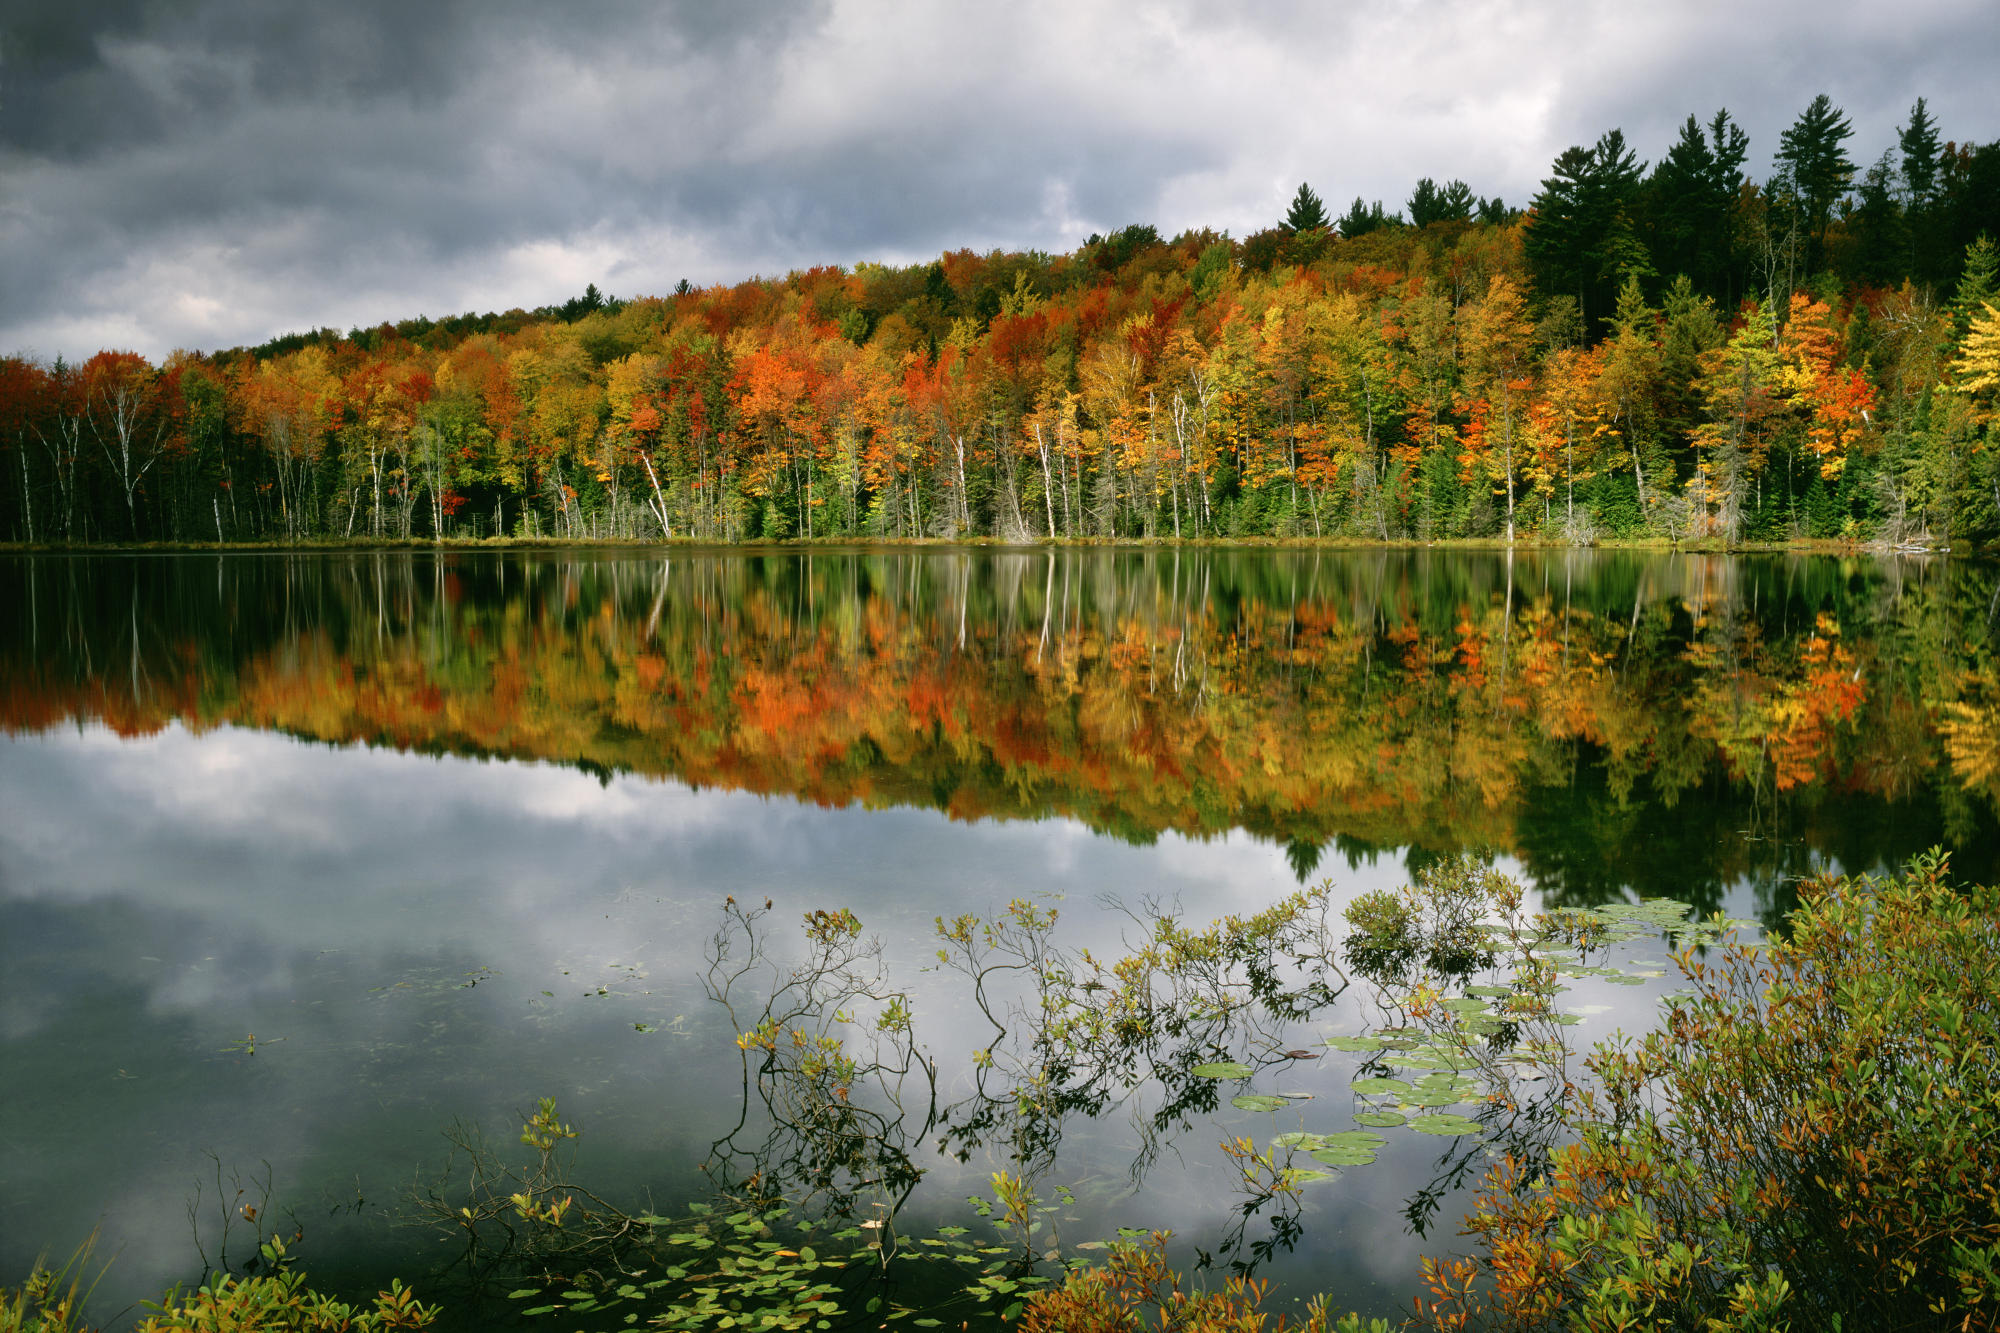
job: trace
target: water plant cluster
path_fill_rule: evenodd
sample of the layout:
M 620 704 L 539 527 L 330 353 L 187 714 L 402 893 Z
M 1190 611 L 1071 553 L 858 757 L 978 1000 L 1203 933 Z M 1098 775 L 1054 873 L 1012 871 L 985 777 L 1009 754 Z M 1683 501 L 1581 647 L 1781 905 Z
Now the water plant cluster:
M 545 1100 L 523 1125 L 518 1154 L 460 1132 L 461 1166 L 413 1196 L 412 1220 L 460 1241 L 458 1301 L 564 1327 L 819 1328 L 994 1322 L 1030 1329 L 1385 1330 L 1387 1323 L 1336 1315 L 1337 1292 L 1292 1318 L 1265 1313 L 1257 1266 L 1298 1235 L 1298 1198 L 1371 1166 L 1399 1134 L 1429 1133 L 1451 1148 L 1407 1209 L 1419 1231 L 1460 1182 L 1478 1184 L 1458 1249 L 1429 1257 L 1408 1328 L 1990 1328 L 2000 1325 L 2000 1006 L 2000 892 L 1952 883 L 1941 852 L 1889 877 L 1820 875 L 1783 931 L 1770 934 L 1666 900 L 1533 912 L 1515 880 L 1468 856 L 1425 866 L 1404 890 L 1356 896 L 1333 926 L 1330 884 L 1292 894 L 1263 912 L 1194 927 L 1162 908 L 1135 909 L 1136 947 L 1112 960 L 1060 943 L 1056 907 L 1019 900 L 997 919 L 938 920 L 939 963 L 968 982 L 994 1033 L 972 1056 L 973 1093 L 944 1102 L 912 1003 L 851 911 L 809 913 L 802 960 L 774 962 L 764 909 L 729 901 L 711 948 L 710 992 L 740 1017 L 746 1112 L 705 1166 L 716 1194 L 671 1216 L 624 1209 L 577 1183 L 565 1155 L 577 1131 Z M 1271 1131 L 1221 1141 L 1245 1200 L 1235 1232 L 1200 1258 L 1209 1278 L 1176 1270 L 1166 1235 L 1060 1236 L 1059 1146 L 1068 1122 L 1120 1110 L 1142 1129 L 1139 1170 L 1166 1137 L 1219 1108 L 1226 1092 L 1234 1110 L 1273 1117 Z M 148 1328 L 417 1328 L 437 1313 L 399 1286 L 355 1310 L 305 1289 L 277 1243 L 262 1275 L 213 1274 L 190 1298 L 169 1298 Z M 986 1146 L 1010 1157 L 964 1225 L 903 1230 L 899 1209 L 922 1174 L 921 1141 L 952 1151 Z M 1651 1031 L 1577 1051 L 1567 1033 L 1590 1014 L 1572 986 L 1646 984 L 1672 967 L 1685 979 Z M 81 1329 L 75 1284 L 44 1268 L 0 1302 L 0 1330 Z M 1282 1071 L 1318 1057 L 1350 1060 L 1344 1104 L 1285 1090 Z M 1305 1049 L 1284 1044 L 1353 987 L 1373 1018 Z M 1672 961 L 1628 956 L 1663 944 Z

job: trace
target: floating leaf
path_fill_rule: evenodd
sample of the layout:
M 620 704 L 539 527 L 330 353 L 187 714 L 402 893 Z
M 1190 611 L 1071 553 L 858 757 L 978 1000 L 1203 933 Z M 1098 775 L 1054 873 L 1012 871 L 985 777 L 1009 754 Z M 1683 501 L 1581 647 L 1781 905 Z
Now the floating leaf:
M 1334 1049 L 1351 1052 L 1371 1052 L 1381 1050 L 1386 1044 L 1383 1039 L 1377 1037 L 1355 1036 L 1337 1036 L 1326 1039 L 1326 1045 Z
M 1419 1132 L 1440 1135 L 1459 1135 L 1477 1132 L 1480 1128 L 1477 1122 L 1464 1116 L 1448 1114 L 1436 1114 L 1417 1117 L 1410 1121 L 1408 1127 Z
M 1284 1174 L 1285 1182 L 1292 1184 L 1303 1184 L 1326 1180 L 1337 1179 L 1337 1173 L 1307 1168 L 1287 1168 Z
M 1292 1103 L 1286 1097 L 1257 1094 L 1243 1094 L 1231 1098 L 1231 1105 L 1242 1110 L 1257 1112 L 1273 1112 L 1285 1109 Z
M 1200 1065 L 1193 1068 L 1190 1072 L 1197 1077 L 1221 1080 L 1241 1079 L 1251 1077 L 1255 1071 L 1249 1067 L 1238 1062 L 1226 1061 Z
M 1383 1063 L 1398 1069 L 1431 1071 L 1438 1070 L 1447 1070 L 1455 1067 L 1448 1063 L 1429 1056 L 1410 1054 L 1401 1054 L 1383 1058 Z
M 1353 1118 L 1356 1123 L 1378 1128 L 1390 1128 L 1402 1126 L 1407 1123 L 1407 1117 L 1398 1112 L 1378 1110 L 1358 1113 Z
M 1410 1090 L 1410 1084 L 1400 1079 L 1385 1077 L 1372 1077 L 1354 1080 L 1351 1086 L 1355 1092 L 1369 1095 L 1385 1093 L 1402 1093 Z
M 1313 1151 L 1310 1155 L 1314 1160 L 1336 1167 L 1347 1167 L 1370 1164 L 1376 1160 L 1376 1154 L 1372 1149 L 1356 1147 L 1328 1146 Z

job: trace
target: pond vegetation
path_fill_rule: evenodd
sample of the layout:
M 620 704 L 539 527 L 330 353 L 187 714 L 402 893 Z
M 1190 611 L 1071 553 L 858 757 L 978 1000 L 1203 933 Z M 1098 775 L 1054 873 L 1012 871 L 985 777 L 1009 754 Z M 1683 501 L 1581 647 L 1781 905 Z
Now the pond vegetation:
M 1445 1158 L 1443 1172 L 1478 1170 L 1482 1193 L 1463 1227 L 1473 1252 L 1427 1260 L 1413 1327 L 1986 1328 L 2000 1315 L 2000 1076 L 2000 893 L 1951 884 L 1942 855 L 1926 855 L 1897 877 L 1818 879 L 1783 934 L 1766 940 L 1672 904 L 1522 915 L 1520 885 L 1464 859 L 1422 878 L 1395 902 L 1356 900 L 1340 952 L 1370 986 L 1386 1022 L 1328 1045 L 1365 1056 L 1351 1076 L 1354 1123 L 1468 1139 L 1485 1151 Z M 1269 1290 L 1253 1276 L 1259 1254 L 1282 1242 L 1298 1196 L 1373 1162 L 1382 1131 L 1293 1131 L 1219 1145 L 1240 1166 L 1244 1220 L 1275 1204 L 1269 1239 L 1236 1249 L 1219 1285 L 1192 1285 L 1166 1265 L 1166 1236 L 1065 1242 L 1035 1192 L 1065 1117 L 1157 1086 L 1146 1117 L 1160 1126 L 1311 1051 L 1269 1049 L 1262 1024 L 1310 1014 L 1346 977 L 1327 942 L 1323 892 L 1304 891 L 1258 917 L 1189 930 L 1170 916 L 1151 917 L 1153 944 L 1107 965 L 1054 947 L 1055 913 L 1017 902 L 1003 921 L 937 923 L 997 1034 L 975 1063 L 996 1078 L 956 1106 L 941 1106 L 907 1006 L 849 911 L 810 913 L 804 960 L 783 968 L 740 1039 L 745 1097 L 769 1114 L 760 1143 L 717 1142 L 708 1166 L 718 1198 L 675 1218 L 623 1212 L 570 1177 L 562 1150 L 578 1134 L 545 1099 L 521 1132 L 522 1163 L 459 1130 L 469 1169 L 412 1195 L 417 1217 L 460 1239 L 465 1301 L 495 1290 L 561 1328 L 609 1311 L 657 1328 L 806 1328 L 993 1317 L 1031 1329 L 1244 1328 Z M 363 1312 L 307 1290 L 273 1237 L 259 1277 L 216 1273 L 188 1298 L 171 1297 L 145 1328 L 424 1328 L 435 1315 L 398 1283 Z M 1688 986 L 1642 1039 L 1602 1041 L 1580 1060 L 1563 1038 L 1562 975 L 1604 971 L 1591 957 L 1664 928 Z M 947 1144 L 1003 1138 L 1023 1174 L 995 1173 L 993 1198 L 970 1201 L 986 1225 L 903 1235 L 895 1206 L 914 1182 L 909 1141 L 942 1128 Z M 42 1268 L 0 1304 L 0 1329 L 80 1329 L 74 1276 Z M 712 946 L 711 994 L 722 1004 L 765 958 L 764 912 L 729 903 Z M 918 1305 L 889 1276 L 907 1263 L 941 1270 Z M 1322 1300 L 1283 1328 L 1359 1330 Z M 994 1004 L 987 983 L 1009 969 L 1023 970 L 1022 1007 Z M 1279 1112 L 1295 1099 L 1251 1097 L 1251 1110 Z M 1077 996 L 1110 991 L 1088 1016 Z

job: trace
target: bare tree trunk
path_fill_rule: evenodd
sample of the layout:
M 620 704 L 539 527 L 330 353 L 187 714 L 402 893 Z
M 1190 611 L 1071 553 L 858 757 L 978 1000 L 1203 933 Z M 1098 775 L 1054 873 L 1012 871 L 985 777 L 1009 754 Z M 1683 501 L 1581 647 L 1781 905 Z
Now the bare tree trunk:
M 654 493 L 656 514 L 662 526 L 664 538 L 672 538 L 671 525 L 661 489 L 649 455 L 642 453 L 641 457 Z

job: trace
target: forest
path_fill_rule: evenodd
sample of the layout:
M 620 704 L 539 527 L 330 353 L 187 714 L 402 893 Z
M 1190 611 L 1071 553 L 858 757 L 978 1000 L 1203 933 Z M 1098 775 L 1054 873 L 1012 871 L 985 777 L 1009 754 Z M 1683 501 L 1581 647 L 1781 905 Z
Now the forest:
M 1924 547 L 2000 540 L 2000 463 L 1991 447 L 2000 370 L 2000 145 L 1949 141 L 1920 98 L 1871 166 L 1855 163 L 1849 117 L 1821 95 L 1785 130 L 1763 180 L 1751 175 L 1749 138 L 1726 111 L 1688 121 L 1649 165 L 1617 129 L 1563 152 L 1524 209 L 1425 177 L 1398 211 L 1360 199 L 1337 218 L 1307 183 L 1281 222 L 1247 237 L 1131 225 L 1067 254 L 956 251 L 907 268 L 862 262 L 628 300 L 589 290 L 560 306 L 289 335 L 257 347 L 147 358 L 107 349 L 80 363 L 0 358 L 0 540 L 33 545 L 530 538 L 605 540 L 1296 538 L 1754 543 L 1813 538 Z

